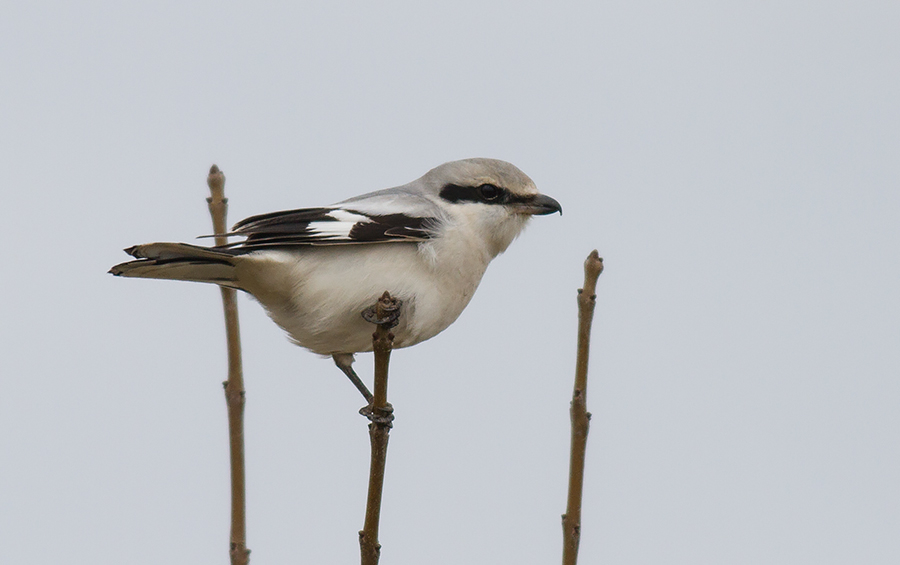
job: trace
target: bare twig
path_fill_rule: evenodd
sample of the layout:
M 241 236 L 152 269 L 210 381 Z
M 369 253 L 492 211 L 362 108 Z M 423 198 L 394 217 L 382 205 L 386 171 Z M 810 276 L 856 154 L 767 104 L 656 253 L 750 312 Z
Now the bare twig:
M 378 540 L 378 533 L 388 440 L 393 418 L 393 409 L 387 401 L 387 384 L 389 360 L 394 336 L 389 330 L 396 325 L 400 312 L 401 301 L 392 298 L 386 290 L 376 304 L 363 312 L 363 317 L 378 326 L 373 335 L 373 345 L 375 360 L 374 396 L 371 404 L 363 411 L 370 418 L 369 430 L 371 450 L 370 469 L 367 503 L 364 527 L 359 533 L 359 539 L 362 565 L 378 565 L 381 546 Z
M 585 277 L 583 288 L 578 290 L 578 304 L 579 312 L 577 354 L 574 388 L 570 411 L 572 428 L 571 439 L 570 468 L 567 507 L 566 513 L 562 515 L 564 541 L 563 552 L 563 565 L 576 565 L 581 529 L 581 510 L 584 475 L 586 444 L 591 414 L 587 412 L 586 403 L 588 363 L 591 327 L 596 299 L 596 284 L 599 276 L 603 269 L 603 262 L 595 249 L 589 255 L 584 264 Z
M 248 565 L 250 551 L 246 545 L 246 520 L 244 447 L 243 436 L 243 417 L 245 398 L 242 369 L 241 350 L 237 306 L 235 289 L 220 287 L 225 315 L 228 358 L 228 380 L 223 383 L 226 397 L 228 416 L 231 466 L 231 497 L 232 501 L 230 547 L 229 553 L 232 565 Z M 216 245 L 227 244 L 226 231 L 227 199 L 224 195 L 225 175 L 213 164 L 207 180 L 211 195 L 207 200 L 213 223 Z

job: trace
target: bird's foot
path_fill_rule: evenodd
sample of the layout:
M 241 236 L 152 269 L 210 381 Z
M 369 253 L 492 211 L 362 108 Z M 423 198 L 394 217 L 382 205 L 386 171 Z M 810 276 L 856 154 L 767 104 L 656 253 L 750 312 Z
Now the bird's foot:
M 388 403 L 386 406 L 376 408 L 371 402 L 359 410 L 359 413 L 367 418 L 374 424 L 391 427 L 394 418 L 392 405 Z
M 399 322 L 401 311 L 402 301 L 391 296 L 386 290 L 385 292 L 375 305 L 368 307 L 361 313 L 363 318 L 369 322 L 378 325 L 386 325 L 388 329 L 395 327 Z

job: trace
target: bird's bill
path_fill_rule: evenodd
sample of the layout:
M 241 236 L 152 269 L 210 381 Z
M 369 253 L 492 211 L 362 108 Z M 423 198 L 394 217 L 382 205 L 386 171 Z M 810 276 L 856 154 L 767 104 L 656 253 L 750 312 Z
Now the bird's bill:
M 547 215 L 557 212 L 562 214 L 562 208 L 558 201 L 551 197 L 542 194 L 538 194 L 523 199 L 515 204 L 515 209 L 517 213 L 529 215 Z

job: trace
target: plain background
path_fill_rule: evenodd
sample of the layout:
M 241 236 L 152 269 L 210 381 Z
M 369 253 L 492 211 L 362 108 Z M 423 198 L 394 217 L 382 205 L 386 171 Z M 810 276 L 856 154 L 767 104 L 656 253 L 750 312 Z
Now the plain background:
M 229 499 L 220 293 L 205 285 L 115 279 L 105 273 L 127 246 L 147 241 L 186 241 L 210 231 L 204 176 L 213 162 L 226 172 L 231 222 L 255 213 L 319 205 L 410 181 L 442 162 L 476 155 L 511 160 L 564 205 L 565 215 L 540 218 L 491 266 L 475 298 L 456 324 L 433 340 L 393 355 L 390 394 L 397 418 L 390 442 L 381 534 L 383 564 L 554 563 L 560 560 L 575 336 L 575 296 L 587 252 L 597 247 L 607 262 L 599 287 L 588 403 L 594 415 L 589 445 L 581 563 L 900 563 L 900 296 L 900 173 L 900 3 L 871 1 L 481 2 L 235 3 L 9 2 L 0 15 L 0 223 L 3 243 L 0 312 L 0 549 L 7 564 L 227 563 Z M 252 300 L 240 298 L 247 393 L 248 541 L 254 563 L 357 563 L 368 466 L 368 439 L 358 394 L 329 362 L 291 345 Z M 357 367 L 369 380 L 372 356 L 362 355 Z

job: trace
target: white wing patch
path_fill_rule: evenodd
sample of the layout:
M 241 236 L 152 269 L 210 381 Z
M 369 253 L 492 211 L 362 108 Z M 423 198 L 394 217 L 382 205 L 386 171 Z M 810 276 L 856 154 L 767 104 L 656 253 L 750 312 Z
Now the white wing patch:
M 335 209 L 325 214 L 325 217 L 334 219 L 333 220 L 311 221 L 306 228 L 312 238 L 329 240 L 349 238 L 351 232 L 357 224 L 371 223 L 373 221 L 369 217 L 341 209 Z
M 325 215 L 331 217 L 341 222 L 358 223 L 356 222 L 367 223 L 373 221 L 367 216 L 341 209 L 334 209 Z

